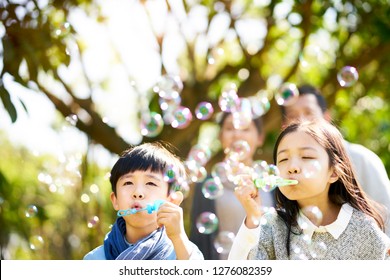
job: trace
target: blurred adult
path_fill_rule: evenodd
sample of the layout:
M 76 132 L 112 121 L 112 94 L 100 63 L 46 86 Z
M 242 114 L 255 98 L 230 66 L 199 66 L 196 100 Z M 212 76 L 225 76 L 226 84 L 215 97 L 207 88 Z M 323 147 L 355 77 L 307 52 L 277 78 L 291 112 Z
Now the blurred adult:
M 235 196 L 234 189 L 236 186 L 235 182 L 226 178 L 221 178 L 223 186 L 223 194 L 215 199 L 209 199 L 205 197 L 202 191 L 203 183 L 199 183 L 195 187 L 192 206 L 191 217 L 191 225 L 190 240 L 197 245 L 202 252 L 206 260 L 210 260 L 227 259 L 228 252 L 218 253 L 214 245 L 219 233 L 227 233 L 236 234 L 245 217 L 245 211 Z M 235 128 L 233 114 L 224 112 L 221 117 L 219 123 L 220 127 L 219 138 L 223 150 L 225 154 L 226 172 L 231 168 L 229 162 L 235 166 L 233 168 L 253 167 L 257 163 L 265 161 L 255 161 L 254 159 L 257 151 L 263 144 L 265 136 L 263 127 L 263 123 L 261 118 L 252 119 L 248 127 Z M 218 229 L 210 234 L 200 233 L 196 225 L 196 220 L 202 212 L 211 212 L 215 214 L 219 220 Z M 240 141 L 244 141 L 248 143 L 249 151 L 244 157 L 235 159 L 229 158 L 234 146 Z M 274 192 L 268 192 L 260 191 L 260 195 L 263 207 L 275 207 Z

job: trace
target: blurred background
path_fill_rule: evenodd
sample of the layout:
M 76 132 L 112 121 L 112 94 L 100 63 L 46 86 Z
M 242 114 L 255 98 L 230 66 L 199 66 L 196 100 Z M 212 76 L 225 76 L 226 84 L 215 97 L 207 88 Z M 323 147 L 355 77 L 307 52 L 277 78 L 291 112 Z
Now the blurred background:
M 306 0 L 286 1 L 256 0 L 206 1 L 198 0 L 111 0 L 0 0 L 0 145 L 0 239 L 1 259 L 81 259 L 86 252 L 101 244 L 116 216 L 110 201 L 109 171 L 120 153 L 130 146 L 144 142 L 159 141 L 170 142 L 175 148 L 174 152 L 185 162 L 191 177 L 183 205 L 188 231 L 191 202 L 191 184 L 202 181 L 222 156 L 216 121 L 220 112 L 239 108 L 242 123 L 249 117 L 263 117 L 267 135 L 265 144 L 256 157 L 271 163 L 272 146 L 280 128 L 280 105 L 296 93 L 294 86 L 309 83 L 319 88 L 327 99 L 333 118 L 347 140 L 365 145 L 379 155 L 390 174 L 390 54 L 390 4 L 388 0 L 340 0 L 326 1 Z M 206 156 L 206 160 L 195 166 L 189 162 Z

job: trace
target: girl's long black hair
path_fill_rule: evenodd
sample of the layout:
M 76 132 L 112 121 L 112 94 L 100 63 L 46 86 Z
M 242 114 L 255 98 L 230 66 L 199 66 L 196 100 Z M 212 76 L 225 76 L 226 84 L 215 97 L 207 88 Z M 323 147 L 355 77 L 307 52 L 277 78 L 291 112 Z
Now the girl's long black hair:
M 348 202 L 352 207 L 361 211 L 375 219 L 380 228 L 384 231 L 384 220 L 380 213 L 381 206 L 368 198 L 357 181 L 351 162 L 344 146 L 343 137 L 339 130 L 332 124 L 322 119 L 314 121 L 306 121 L 302 120 L 291 123 L 282 130 L 276 141 L 273 152 L 273 158 L 275 165 L 277 161 L 277 153 L 279 145 L 282 139 L 291 132 L 302 131 L 317 141 L 327 152 L 329 159 L 329 167 L 334 167 L 334 172 L 338 175 L 338 180 L 330 185 L 328 194 L 331 201 L 337 205 L 341 205 Z M 275 192 L 277 207 L 277 213 L 284 221 L 288 229 L 288 234 L 286 240 L 286 247 L 288 255 L 290 255 L 290 234 L 300 234 L 301 231 L 293 232 L 292 227 L 298 228 L 297 219 L 299 211 L 299 206 L 297 201 L 290 200 L 282 194 L 278 187 Z

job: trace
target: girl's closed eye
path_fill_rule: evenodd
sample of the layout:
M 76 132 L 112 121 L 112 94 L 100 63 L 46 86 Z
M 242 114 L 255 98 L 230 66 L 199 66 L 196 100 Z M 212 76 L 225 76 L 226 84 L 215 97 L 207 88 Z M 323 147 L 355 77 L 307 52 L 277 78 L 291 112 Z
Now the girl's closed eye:
M 133 182 L 129 181 L 126 181 L 122 184 L 125 185 L 133 185 Z
M 278 163 L 280 163 L 284 162 L 288 160 L 287 158 L 283 158 L 279 160 Z

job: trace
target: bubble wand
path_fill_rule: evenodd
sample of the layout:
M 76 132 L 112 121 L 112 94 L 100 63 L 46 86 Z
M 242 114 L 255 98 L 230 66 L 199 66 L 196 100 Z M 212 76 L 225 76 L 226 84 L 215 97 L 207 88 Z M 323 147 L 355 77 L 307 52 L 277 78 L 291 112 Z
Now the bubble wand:
M 285 186 L 294 185 L 298 184 L 298 180 L 286 179 L 283 178 L 279 176 L 272 175 L 264 178 L 256 178 L 254 181 L 255 186 L 258 188 L 263 189 L 268 186 L 280 187 Z
M 131 214 L 135 214 L 141 211 L 147 211 L 148 214 L 150 214 L 158 210 L 161 205 L 166 201 L 162 200 L 156 200 L 153 204 L 149 203 L 146 207 L 140 209 L 132 208 L 123 210 L 119 210 L 117 213 L 117 216 L 121 217 L 126 216 Z

